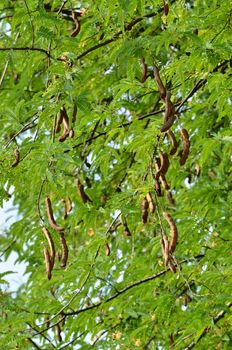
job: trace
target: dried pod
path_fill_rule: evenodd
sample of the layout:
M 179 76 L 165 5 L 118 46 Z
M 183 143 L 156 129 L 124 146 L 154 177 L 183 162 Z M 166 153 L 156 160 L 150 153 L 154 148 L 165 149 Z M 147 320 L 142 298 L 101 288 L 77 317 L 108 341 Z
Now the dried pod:
M 165 175 L 167 173 L 169 166 L 169 161 L 168 154 L 165 152 L 164 152 L 160 154 L 160 166 L 158 170 L 155 178 L 156 178 L 157 181 L 161 175 Z M 157 159 L 157 165 L 159 161 Z
M 61 111 L 61 109 L 57 115 L 57 118 L 55 132 L 58 133 L 59 133 L 61 129 L 61 125 L 63 120 L 63 115 Z
M 173 104 L 170 99 L 171 95 L 170 91 L 167 91 L 167 93 L 165 99 L 165 114 L 164 123 L 160 130 L 161 132 L 165 132 L 170 129 L 170 128 L 173 124 L 175 120 L 175 109 Z
M 146 200 L 147 198 L 150 213 L 154 213 L 155 209 L 155 208 L 152 196 L 150 192 L 148 192 L 146 196 Z
M 109 245 L 106 241 L 104 245 L 106 256 L 110 256 L 111 250 L 110 252 L 110 248 Z
M 172 253 L 175 251 L 177 243 L 178 235 L 178 231 L 174 221 L 172 217 L 167 212 L 163 212 L 163 216 L 168 223 L 170 227 L 170 234 L 171 238 L 169 248 L 169 252 Z
M 85 192 L 84 190 L 84 186 L 81 183 L 79 178 L 77 178 L 77 188 L 78 194 L 84 203 L 88 202 L 92 202 L 92 201 Z
M 68 247 L 66 241 L 66 240 L 63 234 L 60 236 L 61 244 L 62 251 L 61 262 L 61 267 L 65 268 L 67 263 L 68 257 Z
M 178 143 L 174 134 L 171 130 L 168 130 L 167 134 L 172 144 L 172 147 L 170 151 L 170 155 L 174 155 L 176 152 L 178 147 Z
M 76 120 L 77 110 L 77 105 L 74 103 L 72 115 L 72 123 L 74 124 Z
M 68 130 L 64 130 L 63 134 L 58 138 L 59 142 L 64 142 L 67 138 L 69 135 L 69 131 Z
M 65 107 L 63 107 L 65 106 L 61 107 L 61 111 L 63 119 L 62 117 L 62 120 L 64 125 L 64 129 L 69 130 L 69 120 L 67 112 Z
M 57 225 L 57 224 L 54 218 L 53 213 L 51 202 L 50 198 L 49 197 L 48 195 L 46 198 L 46 208 L 47 212 L 48 220 L 51 226 L 55 231 L 60 232 L 64 231 L 64 228 Z
M 141 81 L 143 84 L 146 80 L 147 76 L 147 66 L 143 57 L 142 57 L 141 61 L 142 65 L 142 74 Z
M 168 2 L 167 4 L 164 0 L 164 7 L 163 8 L 165 16 L 167 16 L 169 12 L 169 7 Z
M 170 188 L 168 184 L 165 176 L 163 174 L 162 176 L 161 174 L 160 179 L 162 186 L 165 190 L 169 190 L 169 188 Z
M 55 259 L 55 247 L 54 242 L 50 233 L 46 227 L 43 227 L 42 230 L 48 242 L 50 251 L 50 256 L 51 268 L 52 270 L 54 265 Z
M 159 91 L 160 93 L 160 97 L 164 100 L 166 96 L 166 89 L 163 84 L 161 79 L 160 78 L 158 67 L 155 64 L 154 69 L 154 77 L 158 86 Z
M 144 198 L 142 202 L 142 206 L 141 204 L 142 210 L 142 223 L 145 224 L 147 223 L 148 214 L 148 210 L 147 210 L 149 206 L 148 202 L 146 198 Z
M 12 167 L 15 167 L 19 164 L 20 160 L 20 153 L 18 149 L 16 149 L 14 153 L 15 157 L 15 159 L 13 163 L 12 162 Z
M 75 130 L 71 129 L 69 131 L 69 138 L 73 138 L 74 136 L 74 131 Z
M 168 190 L 166 191 L 165 191 L 167 198 L 170 204 L 173 205 L 175 204 L 175 201 L 173 197 L 171 192 Z
M 188 131 L 186 129 L 182 128 L 180 131 L 182 139 L 183 147 L 183 149 L 180 155 L 180 160 L 179 162 L 181 166 L 184 165 L 188 157 L 190 148 L 190 143 Z
M 50 257 L 49 253 L 46 247 L 44 249 L 44 253 L 45 263 L 46 269 L 48 280 L 50 280 L 52 276 L 51 273 L 52 270 Z
M 162 195 L 160 184 L 159 179 L 157 179 L 159 180 L 155 179 L 154 189 L 156 193 L 157 196 L 159 197 L 163 196 Z
M 56 324 L 55 328 L 56 327 L 58 341 L 61 342 L 62 342 L 61 329 L 59 324 L 60 323 Z
M 73 11 L 72 12 L 72 18 L 75 24 L 75 29 L 72 31 L 71 36 L 72 37 L 76 37 L 80 31 L 80 21 L 78 20 L 77 13 Z
M 168 266 L 169 260 L 170 262 L 169 249 L 169 244 L 168 239 L 166 235 L 164 235 L 160 242 L 161 244 L 163 256 L 164 258 L 165 266 Z

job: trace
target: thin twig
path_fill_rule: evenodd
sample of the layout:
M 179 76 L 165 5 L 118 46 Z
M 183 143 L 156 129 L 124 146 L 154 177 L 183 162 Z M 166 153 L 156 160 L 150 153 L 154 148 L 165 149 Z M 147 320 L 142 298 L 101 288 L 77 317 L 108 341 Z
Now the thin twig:
M 44 49 L 40 48 L 30 47 L 6 47 L 2 48 L 1 46 L 0 51 L 37 51 L 41 52 L 45 54 L 49 57 L 52 58 L 52 57 L 49 52 Z

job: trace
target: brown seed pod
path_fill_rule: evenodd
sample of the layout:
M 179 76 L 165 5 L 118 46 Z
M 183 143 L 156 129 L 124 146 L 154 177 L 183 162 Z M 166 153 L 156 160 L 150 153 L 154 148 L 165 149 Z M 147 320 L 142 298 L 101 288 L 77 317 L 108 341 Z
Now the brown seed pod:
M 176 152 L 178 147 L 178 143 L 174 134 L 171 130 L 168 130 L 167 134 L 170 140 L 171 140 L 172 146 L 171 150 L 170 151 L 170 155 L 174 155 Z
M 57 337 L 59 342 L 62 342 L 61 330 L 60 325 L 59 323 L 57 324 L 56 324 L 55 328 L 56 326 Z
M 161 132 L 165 132 L 170 129 L 170 128 L 173 124 L 175 120 L 175 109 L 173 104 L 170 99 L 171 95 L 170 91 L 167 91 L 167 93 L 165 99 L 165 114 L 164 123 L 160 130 Z
M 64 125 L 64 129 L 69 130 L 69 120 L 67 112 L 65 107 L 63 107 L 65 106 L 61 107 L 61 112 L 63 117 L 62 120 Z
M 164 8 L 163 8 L 165 16 L 167 16 L 169 12 L 169 7 L 168 2 L 167 4 L 164 0 Z
M 161 175 L 160 178 L 162 186 L 165 190 L 169 190 L 169 188 L 170 188 L 168 184 L 165 176 L 163 175 Z
M 68 130 L 64 130 L 63 134 L 58 138 L 59 142 L 64 142 L 67 138 L 69 135 L 69 131 Z
M 156 174 L 156 180 L 158 180 L 161 175 L 165 175 L 167 173 L 169 166 L 169 161 L 168 154 L 165 152 L 161 153 L 160 154 L 160 166 Z M 159 166 L 159 162 L 157 159 L 157 163 Z
M 74 131 L 75 130 L 71 129 L 69 131 L 69 138 L 73 138 L 74 136 Z
M 84 190 L 84 186 L 81 183 L 79 178 L 78 177 L 76 181 L 77 185 L 77 188 L 78 194 L 84 203 L 88 202 L 92 202 L 92 201 L 89 197 L 85 192 Z
M 146 198 L 144 198 L 142 202 L 142 206 L 141 204 L 142 210 L 142 223 L 145 224 L 147 223 L 148 214 L 148 210 L 147 210 L 149 206 L 148 202 Z
M 67 263 L 68 257 L 68 247 L 66 241 L 66 240 L 63 234 L 62 233 L 60 237 L 62 250 L 61 263 L 61 267 L 65 268 Z
M 47 212 L 48 220 L 52 228 L 56 231 L 60 233 L 60 232 L 64 231 L 64 228 L 57 225 L 57 224 L 54 218 L 53 213 L 51 201 L 49 197 L 50 196 L 46 196 L 46 208 Z
M 170 204 L 173 205 L 175 204 L 175 201 L 173 197 L 171 192 L 168 190 L 166 191 L 165 191 L 167 198 Z
M 171 238 L 169 246 L 169 252 L 172 253 L 175 251 L 177 243 L 178 235 L 178 231 L 175 223 L 172 217 L 167 212 L 163 212 L 163 216 L 168 223 L 170 227 L 170 232 Z
M 180 131 L 182 139 L 183 147 L 183 149 L 180 155 L 180 160 L 179 162 L 182 167 L 185 163 L 188 157 L 190 148 L 190 143 L 188 131 L 186 129 L 182 128 Z
M 150 192 L 148 192 L 146 196 L 146 200 L 147 198 L 150 213 L 154 213 L 155 209 L 153 200 L 152 196 Z
M 160 242 L 161 244 L 163 256 L 164 258 L 165 266 L 168 266 L 169 260 L 170 262 L 169 249 L 169 244 L 168 239 L 166 235 L 164 235 Z
M 158 197 L 161 197 L 162 195 L 160 184 L 159 179 L 157 179 L 159 180 L 155 179 L 154 189 Z
M 55 131 L 57 133 L 59 133 L 61 129 L 61 125 L 63 120 L 63 115 L 61 111 L 61 109 L 57 115 L 57 119 Z
M 141 83 L 144 83 L 146 81 L 147 75 L 147 66 L 145 62 L 145 60 L 142 56 L 141 60 L 142 66 L 142 72 Z
M 106 256 L 110 256 L 111 250 L 110 252 L 110 248 L 109 245 L 106 241 L 104 245 Z
M 13 163 L 12 162 L 12 167 L 15 167 L 19 164 L 20 160 L 20 153 L 18 149 L 16 149 L 14 153 L 15 155 L 15 159 Z
M 77 105 L 74 103 L 72 115 L 72 123 L 74 124 L 76 120 L 77 110 Z
M 51 269 L 53 269 L 54 264 L 55 260 L 55 256 L 56 252 L 55 251 L 55 247 L 54 242 L 50 233 L 46 227 L 43 227 L 42 230 L 48 242 L 50 251 L 49 256 L 50 254 Z
M 77 13 L 73 11 L 72 12 L 72 18 L 75 24 L 75 29 L 72 31 L 71 36 L 72 37 L 76 37 L 80 31 L 80 21 L 78 20 Z
M 195 169 L 195 174 L 198 178 L 199 177 L 201 172 L 201 168 L 199 164 L 196 164 Z
M 50 280 L 52 276 L 51 273 L 52 270 L 50 257 L 49 253 L 46 247 L 44 249 L 44 253 L 45 263 L 46 269 L 48 280 Z
M 160 97 L 164 100 L 166 96 L 166 89 L 163 84 L 161 79 L 160 78 L 158 67 L 155 64 L 154 66 L 154 76 L 156 83 L 157 83 L 160 94 Z

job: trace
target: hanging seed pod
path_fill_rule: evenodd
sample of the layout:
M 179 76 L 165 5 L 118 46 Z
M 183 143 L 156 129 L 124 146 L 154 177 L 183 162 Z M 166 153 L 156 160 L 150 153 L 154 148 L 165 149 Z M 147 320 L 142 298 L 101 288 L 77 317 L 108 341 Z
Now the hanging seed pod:
M 161 174 L 160 179 L 162 186 L 165 190 L 169 190 L 169 188 L 170 188 L 164 175 L 162 175 Z
M 161 175 L 165 175 L 167 173 L 169 166 L 169 160 L 168 156 L 166 152 L 164 152 L 160 154 L 160 159 L 158 160 L 157 161 L 158 166 L 160 163 L 160 166 L 155 177 L 157 181 Z
M 168 239 L 166 235 L 163 235 L 163 237 L 160 242 L 161 244 L 163 256 L 164 258 L 165 266 L 168 266 L 169 260 L 170 262 L 169 249 L 169 244 Z
M 148 192 L 146 196 L 146 200 L 147 198 L 150 213 L 154 213 L 155 209 L 153 200 L 152 196 L 150 192 Z
M 172 147 L 170 151 L 170 155 L 174 155 L 176 152 L 178 147 L 178 143 L 174 134 L 171 130 L 168 130 L 167 134 L 172 144 Z
M 75 130 L 71 129 L 69 131 L 69 138 L 73 138 L 74 136 L 74 131 Z
M 50 256 L 48 251 L 47 248 L 44 248 L 44 253 L 45 263 L 47 275 L 48 280 L 50 280 L 52 276 L 51 273 L 52 269 L 51 264 Z
M 13 163 L 12 162 L 12 167 L 15 167 L 19 164 L 20 160 L 20 153 L 18 149 L 16 149 L 14 153 L 15 157 L 15 159 Z
M 144 83 L 146 81 L 147 75 L 147 66 L 145 62 L 145 59 L 142 57 L 141 61 L 142 65 L 142 74 L 141 83 Z
M 54 242 L 50 233 L 46 227 L 43 227 L 42 230 L 48 242 L 50 251 L 49 256 L 50 254 L 51 270 L 52 270 L 54 266 L 55 258 L 55 253 L 56 255 Z
M 76 103 L 74 103 L 72 115 L 72 123 L 74 124 L 76 120 L 77 111 L 77 107 Z
M 196 164 L 195 169 L 195 174 L 198 178 L 199 177 L 201 172 L 201 168 L 199 164 Z
M 62 342 L 61 330 L 59 322 L 58 325 L 57 323 L 55 327 L 56 327 L 58 341 L 61 342 Z
M 124 228 L 124 235 L 128 237 L 132 236 L 132 235 L 127 224 L 125 224 L 127 223 L 123 224 Z
M 149 206 L 148 202 L 146 198 L 144 198 L 142 202 L 142 206 L 141 204 L 142 210 L 142 223 L 145 224 L 147 223 L 148 214 L 148 210 L 147 210 Z
M 163 84 L 161 79 L 160 78 L 158 67 L 155 64 L 154 66 L 154 77 L 158 87 L 160 94 L 161 99 L 163 99 L 164 100 L 166 96 L 166 89 Z
M 182 167 L 185 163 L 188 157 L 190 148 L 190 143 L 188 131 L 186 129 L 182 128 L 180 131 L 182 139 L 183 147 L 183 149 L 181 153 L 180 154 L 180 160 L 179 162 Z
M 57 115 L 57 118 L 55 132 L 58 133 L 61 131 L 61 126 L 63 119 L 63 115 L 61 111 L 61 109 Z
M 92 201 L 89 197 L 85 192 L 84 190 L 84 186 L 81 183 L 79 178 L 78 177 L 76 181 L 77 185 L 77 189 L 79 197 L 81 198 L 84 203 L 88 202 L 92 202 Z
M 157 196 L 159 197 L 163 196 L 162 195 L 160 184 L 159 179 L 157 179 L 159 180 L 155 179 L 154 189 L 156 193 Z
M 61 115 L 62 115 L 62 119 L 63 125 L 64 126 L 63 133 L 59 138 L 58 140 L 61 142 L 65 141 L 66 139 L 69 135 L 69 119 L 67 113 L 67 112 L 64 106 L 63 106 L 60 111 Z
M 48 195 L 46 198 L 46 208 L 47 212 L 48 220 L 52 228 L 56 231 L 60 233 L 60 232 L 64 231 L 64 228 L 57 225 L 57 224 L 54 218 L 53 213 L 51 201 Z
M 171 94 L 168 90 L 165 99 L 165 114 L 164 123 L 160 130 L 161 132 L 165 132 L 170 129 L 170 128 L 173 124 L 175 120 L 175 109 L 173 104 L 170 99 L 171 98 Z
M 106 256 L 110 256 L 111 250 L 110 252 L 110 248 L 109 245 L 106 241 L 104 245 Z
M 171 192 L 168 190 L 166 191 L 165 192 L 165 193 L 170 204 L 173 205 L 175 204 L 175 201 L 173 197 Z
M 167 4 L 164 0 L 164 5 L 163 9 L 164 11 L 164 15 L 167 16 L 169 12 L 169 7 L 168 2 Z
M 74 22 L 75 26 L 75 29 L 72 31 L 71 36 L 72 37 L 76 37 L 80 31 L 80 21 L 78 19 L 77 13 L 74 11 L 72 11 L 72 18 Z
M 60 236 L 61 244 L 62 251 L 61 262 L 61 267 L 65 268 L 67 263 L 68 257 L 68 247 L 66 241 L 66 240 L 63 234 Z
M 172 262 L 169 262 L 168 265 L 170 269 L 173 273 L 176 273 L 176 269 L 175 265 L 172 264 Z
M 174 221 L 170 214 L 166 213 L 168 212 L 163 212 L 163 216 L 168 223 L 170 227 L 170 234 L 171 238 L 169 246 L 169 252 L 172 253 L 175 251 L 177 243 L 178 235 L 178 231 Z

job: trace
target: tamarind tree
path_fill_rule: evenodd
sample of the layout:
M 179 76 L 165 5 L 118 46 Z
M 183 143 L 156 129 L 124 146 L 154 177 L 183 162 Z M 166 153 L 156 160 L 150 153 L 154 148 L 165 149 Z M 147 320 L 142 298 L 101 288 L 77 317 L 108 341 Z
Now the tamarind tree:
M 229 0 L 129 0 L 70 1 L 46 0 L 2 0 L 0 6 L 0 48 L 1 188 L 0 192 L 1 206 L 11 197 L 18 214 L 9 228 L 1 228 L 1 259 L 8 259 L 10 252 L 17 252 L 18 261 L 25 263 L 28 280 L 13 294 L 3 279 L 7 271 L 1 271 L 0 348 L 5 349 L 193 349 L 232 349 L 231 289 L 231 205 L 231 118 L 232 112 L 231 85 L 232 67 L 231 4 Z

